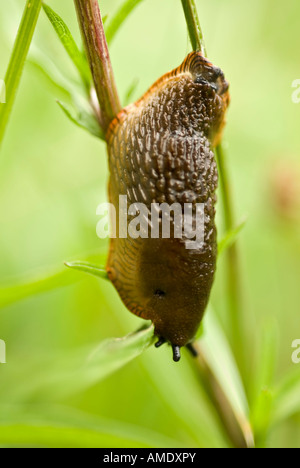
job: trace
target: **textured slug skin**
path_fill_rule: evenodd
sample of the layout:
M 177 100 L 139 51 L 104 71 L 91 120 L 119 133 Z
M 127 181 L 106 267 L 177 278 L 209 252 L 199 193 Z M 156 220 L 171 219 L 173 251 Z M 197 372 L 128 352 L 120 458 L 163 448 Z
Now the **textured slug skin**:
M 212 149 L 220 140 L 227 107 L 229 103 L 228 85 L 221 70 L 215 67 L 199 53 L 194 52 L 188 55 L 180 66 L 157 81 L 139 101 L 122 110 L 110 125 L 107 135 L 110 174 L 109 189 L 109 200 L 116 207 L 117 219 L 117 238 L 111 240 L 107 269 L 109 277 L 127 308 L 133 313 L 145 319 L 152 320 L 156 334 L 175 346 L 181 347 L 192 341 L 202 318 L 208 301 L 216 267 L 217 248 L 215 222 L 215 195 L 218 179 L 217 168 Z M 151 212 L 151 203 L 203 203 L 205 207 L 205 239 L 201 249 L 188 250 L 185 246 L 185 239 L 175 239 L 172 230 L 170 239 L 136 238 L 119 238 L 119 195 L 127 195 L 127 206 L 137 202 L 145 204 Z

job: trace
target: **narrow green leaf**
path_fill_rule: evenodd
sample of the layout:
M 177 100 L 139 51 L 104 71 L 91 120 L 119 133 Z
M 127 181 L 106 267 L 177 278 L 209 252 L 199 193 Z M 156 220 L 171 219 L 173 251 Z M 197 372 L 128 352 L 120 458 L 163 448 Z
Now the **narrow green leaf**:
M 25 62 L 32 39 L 40 11 L 42 4 L 42 0 L 27 0 L 22 19 L 12 53 L 7 71 L 5 76 L 6 98 L 6 103 L 0 103 L 0 145 L 1 145 L 16 95 L 21 78 Z
M 5 284 L 0 284 L 0 308 L 7 306 L 18 301 L 34 295 L 72 284 L 80 280 L 83 277 L 75 272 L 67 271 L 63 265 L 52 270 L 45 268 L 43 270 L 39 269 L 33 272 L 31 271 Z M 102 251 L 97 250 L 97 252 L 87 254 L 86 258 L 87 258 L 91 261 L 102 261 L 106 256 L 106 246 L 103 245 Z
M 213 311 L 209 307 L 204 320 L 205 332 L 201 340 L 201 347 L 205 353 L 215 373 L 224 384 L 224 390 L 232 401 L 237 412 L 242 414 L 245 416 L 250 413 L 247 400 L 240 375 L 233 355 L 230 346 L 224 333 Z
M 225 236 L 218 244 L 218 254 L 219 256 L 230 247 L 234 244 L 239 234 L 245 226 L 247 220 L 244 220 L 234 229 L 228 232 Z
M 140 329 L 122 338 L 110 339 L 104 341 L 85 358 L 84 365 L 84 371 L 82 374 L 82 369 L 76 369 L 79 373 L 76 377 L 76 381 L 82 378 L 84 386 L 89 386 L 93 385 L 119 369 L 140 355 L 150 346 L 154 343 L 154 329 L 153 325 L 146 324 Z M 73 382 L 73 388 L 75 383 Z
M 57 92 L 70 102 L 73 102 L 73 96 L 75 91 L 72 87 L 71 82 L 63 75 L 54 62 L 52 62 L 50 58 L 43 54 L 36 48 L 34 52 L 35 53 L 31 53 L 28 59 L 28 63 L 31 65 L 46 79 L 48 84 Z
M 288 373 L 282 380 L 279 385 L 275 388 L 274 393 L 274 410 L 272 418 L 272 422 L 275 424 L 281 423 L 284 420 L 300 412 L 300 365 L 295 365 L 295 368 Z
M 60 107 L 70 120 L 78 126 L 88 131 L 89 131 L 92 135 L 104 140 L 104 134 L 100 126 L 90 103 L 87 99 L 85 91 L 84 91 L 80 82 L 75 82 L 65 77 L 63 73 L 52 60 L 45 55 L 38 47 L 35 47 L 29 61 L 46 79 L 48 83 L 67 99 L 68 104 L 70 108 L 64 103 L 57 101 Z M 71 111 L 72 107 L 75 110 Z
M 11 424 L 13 423 L 0 424 L 0 447 L 37 448 L 96 448 L 117 447 L 123 448 L 126 447 L 136 447 L 140 448 L 147 447 L 151 447 L 146 442 L 142 443 L 137 439 L 133 440 L 126 438 L 126 434 L 122 437 L 117 437 L 109 434 L 105 431 L 101 432 L 96 432 L 92 430 L 67 426 L 55 423 L 50 427 L 42 423 L 38 423 L 33 419 L 23 423 Z
M 251 421 L 255 437 L 256 448 L 265 448 L 266 446 L 267 438 L 271 423 L 274 401 L 274 396 L 273 391 L 267 387 L 263 388 L 260 394 L 255 403 L 255 407 L 253 409 L 251 417 Z
M 76 262 L 65 262 L 65 265 L 69 268 L 84 272 L 100 278 L 108 280 L 108 276 L 106 271 L 104 267 L 100 267 L 96 265 L 91 264 L 87 262 L 78 261 Z
M 73 123 L 79 127 L 87 131 L 101 140 L 105 140 L 105 135 L 93 113 L 90 113 L 82 109 L 77 109 L 77 114 L 72 113 L 72 112 L 65 104 L 60 101 L 56 101 L 62 110 L 65 114 L 71 121 Z
M 124 22 L 137 5 L 143 1 L 144 0 L 125 0 L 125 1 L 110 21 L 105 30 L 105 32 L 108 44 L 113 40 L 116 34 Z
M 181 447 L 180 442 L 169 438 L 162 434 L 143 427 L 117 420 L 108 419 L 60 406 L 36 405 L 31 406 L 25 405 L 1 405 L 0 410 L 1 415 L 0 422 L 0 446 L 66 448 L 101 448 L 112 447 L 116 448 L 171 447 Z
M 42 360 L 38 359 L 32 373 L 33 378 L 24 382 L 20 388 L 16 388 L 11 395 L 13 398 L 22 399 L 34 396 L 35 400 L 47 398 L 46 400 L 66 398 L 72 395 L 83 391 L 96 384 L 116 371 L 144 352 L 154 341 L 154 329 L 152 325 L 146 324 L 143 328 L 122 338 L 107 339 L 99 344 L 98 346 L 94 344 L 80 349 L 74 350 L 68 352 L 64 351 L 59 355 L 48 357 Z M 14 371 L 20 372 L 19 368 Z
M 78 71 L 84 84 L 85 88 L 89 91 L 91 84 L 91 75 L 89 69 L 88 64 L 84 56 L 79 49 L 69 29 L 65 23 L 59 15 L 52 9 L 47 5 L 43 2 L 43 8 L 52 25 L 65 49 Z
M 192 439 L 192 447 L 211 448 L 228 448 L 229 444 L 217 415 L 213 404 L 208 397 L 203 388 L 199 383 L 199 374 L 195 371 L 194 362 L 191 367 L 189 360 L 189 352 L 185 349 L 181 350 L 183 355 L 179 363 L 172 362 L 172 351 L 168 345 L 164 345 L 162 348 L 150 350 L 141 356 L 141 363 L 146 372 L 146 377 L 152 382 L 155 392 L 161 400 L 165 408 L 176 416 L 179 422 L 179 426 L 183 432 Z
M 271 417 L 274 397 L 273 384 L 274 379 L 276 358 L 278 350 L 278 325 L 274 318 L 270 317 L 265 322 L 261 328 L 261 337 L 258 350 L 255 369 L 253 373 L 252 386 L 251 419 L 252 425 L 255 435 L 257 446 L 262 447 L 265 445 L 267 436 L 271 421 Z
M 78 275 L 71 275 L 63 269 L 55 272 L 48 272 L 38 276 L 38 274 L 31 276 L 31 280 L 27 278 L 19 281 L 15 284 L 4 286 L 0 286 L 0 309 L 11 304 L 24 299 L 33 295 L 48 291 L 71 284 L 79 280 Z

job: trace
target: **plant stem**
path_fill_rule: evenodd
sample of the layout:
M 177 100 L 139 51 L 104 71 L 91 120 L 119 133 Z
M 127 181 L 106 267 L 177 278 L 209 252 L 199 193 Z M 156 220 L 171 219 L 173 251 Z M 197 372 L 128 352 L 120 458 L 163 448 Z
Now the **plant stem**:
M 185 16 L 190 38 L 191 43 L 194 51 L 200 51 L 206 57 L 206 49 L 203 35 L 195 3 L 195 0 L 181 0 Z
M 233 243 L 228 249 L 226 253 L 227 257 L 227 280 L 228 296 L 230 317 L 231 343 L 237 360 L 241 367 L 243 360 L 243 337 L 241 321 L 242 301 L 240 290 L 240 269 L 238 249 L 236 243 Z M 221 144 L 216 147 L 216 154 L 219 170 L 220 188 L 222 196 L 224 223 L 226 232 L 230 232 L 234 229 L 235 225 L 231 192 L 226 162 L 226 157 L 222 146 Z
M 121 105 L 119 99 L 107 45 L 103 24 L 99 7 L 98 0 L 74 0 L 80 27 L 87 55 L 88 60 L 92 74 L 96 92 L 101 110 L 100 123 L 104 131 L 108 129 L 109 124 L 121 109 Z
M 242 348 L 243 338 L 242 327 L 240 318 L 242 309 L 240 290 L 240 274 L 238 254 L 236 244 L 234 244 L 228 249 L 227 256 L 227 281 L 229 304 L 231 338 L 231 342 L 233 346 L 235 355 L 238 359 L 240 366 L 242 361 Z M 233 205 L 231 195 L 230 184 L 225 160 L 223 147 L 220 143 L 216 149 L 216 158 L 218 163 L 220 179 L 220 188 L 222 196 L 224 223 L 227 234 L 235 229 L 235 221 L 233 211 Z M 185 15 L 193 50 L 199 50 L 205 55 L 207 55 L 199 19 L 195 3 L 195 0 L 181 0 Z
M 230 439 L 236 447 L 246 447 L 253 446 L 253 439 L 251 429 L 246 421 L 239 421 L 236 417 L 232 408 L 222 388 L 199 347 L 198 350 L 197 367 L 200 378 L 210 398 L 214 403 L 218 411 L 219 416 Z M 227 250 L 227 283 L 228 299 L 230 318 L 230 341 L 232 345 L 234 353 L 240 368 L 243 368 L 244 359 L 243 356 L 243 337 L 241 319 L 241 315 L 240 276 L 238 252 L 235 243 Z M 220 189 L 222 197 L 224 222 L 226 232 L 229 233 L 233 231 L 235 227 L 235 223 L 229 178 L 225 158 L 223 147 L 220 143 L 216 148 L 216 158 L 218 163 L 220 179 Z M 205 56 L 207 56 L 204 40 L 196 7 L 195 0 L 181 0 L 185 15 L 191 42 L 194 51 L 200 51 Z
M 4 135 L 11 112 L 21 78 L 24 65 L 28 52 L 42 4 L 42 0 L 27 0 L 24 11 L 15 42 L 13 50 L 5 77 L 6 95 L 6 103 L 0 104 L 0 145 L 2 142 Z

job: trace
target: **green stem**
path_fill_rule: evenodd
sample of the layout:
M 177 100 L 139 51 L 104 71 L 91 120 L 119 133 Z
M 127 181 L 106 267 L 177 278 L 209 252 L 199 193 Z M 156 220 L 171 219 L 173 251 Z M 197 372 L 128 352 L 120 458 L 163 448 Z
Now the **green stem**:
M 197 362 L 198 372 L 207 394 L 214 403 L 216 407 L 221 421 L 230 439 L 235 447 L 248 447 L 253 446 L 253 442 L 250 428 L 237 419 L 232 408 L 216 378 L 199 349 Z M 240 274 L 238 252 L 235 243 L 227 250 L 227 283 L 228 299 L 230 319 L 230 339 L 237 362 L 240 368 L 243 368 L 244 359 L 243 352 L 243 338 L 241 318 L 241 314 L 242 308 L 240 292 Z M 224 223 L 226 232 L 232 232 L 235 227 L 233 208 L 229 178 L 222 145 L 220 143 L 216 149 L 216 158 L 218 163 L 220 178 L 220 189 L 222 196 Z M 193 50 L 199 50 L 206 56 L 206 51 L 204 43 L 203 36 L 194 0 L 181 0 L 185 15 Z
M 199 51 L 205 56 L 207 55 L 205 46 L 204 39 L 196 7 L 194 0 L 181 0 L 184 12 L 189 33 L 190 40 L 194 51 Z
M 229 306 L 231 322 L 230 324 L 231 336 L 231 341 L 236 358 L 240 365 L 242 365 L 243 342 L 243 338 L 241 320 L 242 300 L 240 292 L 240 269 L 238 249 L 236 243 L 235 243 L 227 249 L 227 282 Z M 219 169 L 220 189 L 222 194 L 222 198 L 224 222 L 225 231 L 230 232 L 234 229 L 235 224 L 231 191 L 226 162 L 226 157 L 222 145 L 218 145 L 216 149 L 216 155 Z
M 234 226 L 234 217 L 232 207 L 232 199 L 230 186 L 225 158 L 224 150 L 222 146 L 218 145 L 216 149 L 216 153 L 219 165 L 220 179 L 220 187 L 222 194 L 223 207 L 224 219 L 224 223 L 225 231 L 230 231 Z
M 74 0 L 80 27 L 95 87 L 101 111 L 100 122 L 104 131 L 108 129 L 109 124 L 121 109 L 121 105 L 119 99 L 107 45 L 103 24 L 99 7 L 98 0 Z
M 42 0 L 27 0 L 24 11 L 15 42 L 13 50 L 5 77 L 6 95 L 6 103 L 0 104 L 0 144 L 2 143 L 4 135 L 11 112 L 21 78 L 24 65 L 29 49 L 42 4 Z
M 227 256 L 227 282 L 231 322 L 230 325 L 232 342 L 235 354 L 241 364 L 242 359 L 241 355 L 243 347 L 243 338 L 241 320 L 241 314 L 242 308 L 240 292 L 240 272 L 238 254 L 236 244 L 234 244 L 228 249 Z M 223 147 L 220 143 L 216 149 L 216 156 L 219 168 L 220 180 L 220 188 L 222 196 L 223 210 L 225 228 L 226 232 L 230 232 L 234 230 L 235 226 L 235 221 L 234 217 L 229 178 L 225 160 Z M 205 55 L 207 55 L 199 19 L 195 3 L 195 0 L 181 0 L 185 15 L 193 50 L 199 50 Z

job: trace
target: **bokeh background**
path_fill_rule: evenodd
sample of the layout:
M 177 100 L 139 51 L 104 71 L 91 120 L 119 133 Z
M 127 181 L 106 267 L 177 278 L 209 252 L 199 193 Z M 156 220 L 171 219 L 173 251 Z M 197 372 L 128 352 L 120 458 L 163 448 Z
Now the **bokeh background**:
M 49 429 L 46 442 L 36 429 L 36 445 L 101 446 L 226 446 L 230 444 L 224 434 L 215 410 L 203 392 L 185 354 L 178 366 L 171 362 L 170 349 L 150 349 L 116 373 L 85 391 L 67 398 L 60 398 L 59 381 L 50 396 L 42 391 L 39 384 L 48 362 L 57 367 L 65 354 L 110 337 L 123 336 L 139 327 L 142 322 L 126 310 L 110 284 L 64 268 L 63 261 L 93 258 L 104 265 L 108 243 L 96 237 L 96 206 L 105 200 L 108 174 L 105 144 L 69 123 L 55 102 L 59 95 L 33 63 L 27 63 L 0 157 L 0 299 L 3 292 L 0 316 L 0 338 L 7 344 L 7 364 L 0 364 L 0 417 L 8 424 L 23 421 L 24 431 L 20 444 L 26 444 L 28 432 L 41 424 Z M 291 360 L 291 341 L 300 338 L 300 140 L 299 136 L 300 106 L 292 102 L 292 82 L 300 77 L 299 0 L 260 0 L 201 0 L 198 5 L 209 58 L 224 71 L 230 83 L 232 99 L 224 138 L 237 223 L 247 216 L 247 223 L 239 237 L 244 308 L 242 320 L 245 328 L 244 351 L 248 364 L 244 379 L 248 395 L 255 377 L 255 362 L 259 361 L 259 336 L 262 329 L 276 329 L 277 350 L 274 356 L 275 382 L 297 367 Z M 119 94 L 124 99 L 131 84 L 138 79 L 133 99 L 137 98 L 162 74 L 178 65 L 191 50 L 180 0 L 144 0 L 122 27 L 110 48 Z M 4 78 L 6 68 L 25 2 L 0 0 L 0 78 Z M 41 12 L 31 51 L 41 50 L 74 80 L 76 73 L 45 15 Z M 295 413 L 273 428 L 266 443 L 273 447 L 300 447 L 300 414 Z M 221 257 L 211 300 L 225 330 L 230 326 L 226 304 L 226 271 Z M 62 16 L 79 42 L 80 36 L 72 1 L 48 0 L 49 5 Z M 29 287 L 5 301 L 6 288 L 53 275 L 41 294 Z M 100 5 L 104 15 L 114 13 L 121 0 L 101 0 Z M 222 233 L 221 205 L 218 207 L 218 227 Z M 6 438 L 1 437 L 0 444 L 6 445 Z M 36 380 L 36 387 L 28 385 Z

